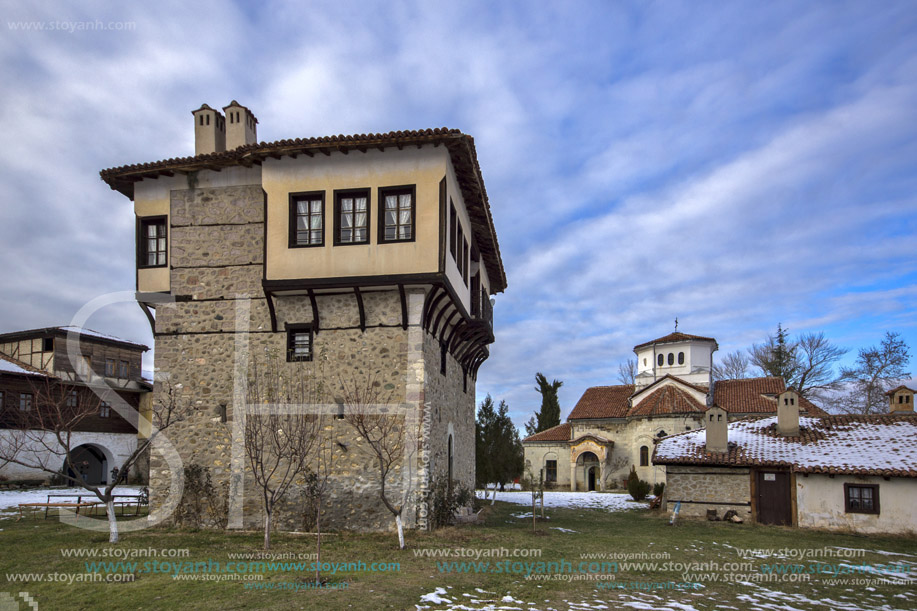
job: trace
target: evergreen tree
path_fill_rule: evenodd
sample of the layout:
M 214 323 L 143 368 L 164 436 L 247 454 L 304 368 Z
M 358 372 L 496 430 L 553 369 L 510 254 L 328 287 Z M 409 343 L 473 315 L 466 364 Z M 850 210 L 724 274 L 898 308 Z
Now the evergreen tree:
M 523 450 L 519 434 L 508 413 L 508 405 L 502 399 L 496 410 L 492 399 L 489 394 L 480 405 L 476 422 L 476 486 L 483 487 L 490 483 L 508 483 L 521 474 L 523 467 Z
M 542 395 L 542 403 L 540 411 L 536 414 L 537 424 L 535 432 L 540 432 L 551 428 L 560 424 L 560 408 L 557 393 L 558 389 L 564 384 L 556 379 L 549 383 L 544 375 L 540 372 L 536 374 L 536 383 L 539 385 L 534 389 Z

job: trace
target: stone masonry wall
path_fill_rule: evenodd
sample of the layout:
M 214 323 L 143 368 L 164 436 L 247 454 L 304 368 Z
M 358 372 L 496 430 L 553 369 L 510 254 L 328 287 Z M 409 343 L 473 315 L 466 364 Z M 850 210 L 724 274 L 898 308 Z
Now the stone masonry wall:
M 720 517 L 730 509 L 735 510 L 741 518 L 747 521 L 751 520 L 750 489 L 750 473 L 748 468 L 716 468 L 696 466 L 674 466 L 667 466 L 665 497 L 669 510 L 675 502 L 681 501 L 680 515 L 690 517 L 705 517 L 707 509 L 716 509 Z

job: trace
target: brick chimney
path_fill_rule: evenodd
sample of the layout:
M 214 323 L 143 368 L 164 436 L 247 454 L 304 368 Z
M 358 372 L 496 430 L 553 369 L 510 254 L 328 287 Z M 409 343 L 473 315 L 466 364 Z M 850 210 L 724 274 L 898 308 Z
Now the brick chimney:
M 202 104 L 200 108 L 193 111 L 195 131 L 195 156 L 226 151 L 226 129 L 224 116 L 218 111 L 213 109 L 206 104 Z
M 706 452 L 726 452 L 728 449 L 728 435 L 727 431 L 728 421 L 727 412 L 718 406 L 712 406 L 706 410 L 705 414 Z
M 257 125 L 258 121 L 249 109 L 239 104 L 237 101 L 233 100 L 229 105 L 222 108 L 225 114 L 227 126 L 226 131 L 226 150 L 233 150 L 241 146 L 249 144 L 253 144 L 257 142 Z
M 799 435 L 799 396 L 794 390 L 789 389 L 777 395 L 777 434 L 784 436 L 795 436 Z
M 914 390 L 902 385 L 886 393 L 889 398 L 889 413 L 914 413 L 914 398 L 915 392 Z

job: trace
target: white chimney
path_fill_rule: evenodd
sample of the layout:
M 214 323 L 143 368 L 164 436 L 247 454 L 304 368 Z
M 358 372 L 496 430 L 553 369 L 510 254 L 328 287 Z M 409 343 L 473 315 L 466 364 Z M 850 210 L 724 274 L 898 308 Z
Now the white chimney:
M 224 116 L 218 111 L 213 109 L 206 104 L 202 104 L 200 108 L 192 112 L 194 117 L 195 135 L 195 156 L 226 151 L 226 132 Z
M 257 125 L 258 121 L 249 109 L 241 105 L 234 99 L 229 105 L 223 108 L 226 119 L 226 150 L 233 150 L 244 145 L 253 144 L 257 142 Z
M 794 390 L 789 389 L 777 395 L 777 434 L 784 436 L 799 436 L 799 396 Z
M 728 423 L 728 416 L 726 411 L 717 406 L 712 406 L 705 411 L 706 452 L 728 452 L 728 435 L 727 431 Z

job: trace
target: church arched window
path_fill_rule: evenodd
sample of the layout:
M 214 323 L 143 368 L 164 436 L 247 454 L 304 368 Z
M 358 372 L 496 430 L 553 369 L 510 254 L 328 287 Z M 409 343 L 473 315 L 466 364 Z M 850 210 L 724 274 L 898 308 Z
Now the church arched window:
M 663 354 L 659 354 L 657 358 L 657 362 L 658 366 L 662 366 L 664 363 L 664 356 Z
M 670 365 L 670 366 L 674 364 L 674 355 L 673 353 L 669 353 L 668 356 L 668 365 Z
M 679 365 L 683 365 L 685 361 L 685 357 L 684 352 L 679 352 L 678 357 L 678 363 Z
M 640 466 L 649 466 L 648 450 L 648 446 L 641 446 L 640 451 Z

